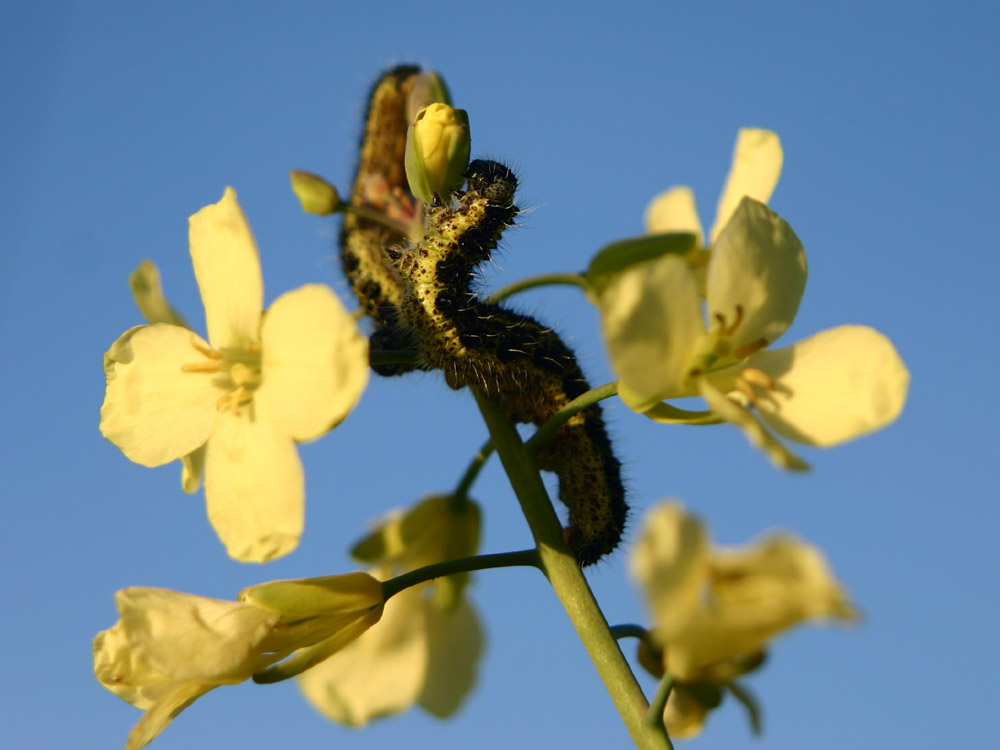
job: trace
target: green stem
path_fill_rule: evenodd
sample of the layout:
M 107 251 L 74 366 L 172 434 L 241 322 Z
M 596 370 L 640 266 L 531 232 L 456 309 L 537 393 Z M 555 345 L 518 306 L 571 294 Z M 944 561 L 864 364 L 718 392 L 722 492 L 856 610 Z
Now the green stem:
M 668 673 L 665 673 L 659 684 L 642 723 L 651 728 L 660 728 L 666 735 L 666 730 L 664 722 L 664 712 L 675 683 L 674 677 Z
M 630 637 L 644 640 L 648 637 L 648 630 L 643 626 L 635 624 L 621 624 L 610 627 L 613 637 L 617 640 Z
M 530 550 L 465 557 L 429 565 L 408 572 L 383 582 L 383 592 L 386 599 L 405 589 L 437 578 L 460 573 L 503 567 L 528 566 L 542 568 L 537 549 Z
M 582 274 L 576 273 L 552 273 L 527 278 L 513 283 L 498 290 L 489 296 L 487 301 L 495 304 L 517 293 L 534 288 L 547 285 L 570 285 L 580 287 L 586 292 L 590 290 L 590 284 Z
M 467 498 L 469 489 L 477 477 L 488 458 L 493 452 L 493 447 L 492 440 L 487 440 L 470 463 L 466 471 L 453 492 L 453 497 L 457 499 L 463 499 Z
M 539 428 L 536 432 L 525 444 L 529 453 L 535 455 L 558 429 L 573 416 L 593 404 L 617 394 L 618 382 L 614 381 L 585 392 L 562 408 Z
M 665 729 L 645 727 L 642 720 L 648 706 L 646 699 L 617 643 L 576 559 L 564 543 L 561 525 L 546 492 L 534 460 L 522 442 L 516 430 L 505 417 L 502 406 L 474 388 L 474 394 L 497 450 L 536 542 L 542 568 L 577 632 L 623 720 L 635 745 L 642 750 L 665 750 L 671 747 Z

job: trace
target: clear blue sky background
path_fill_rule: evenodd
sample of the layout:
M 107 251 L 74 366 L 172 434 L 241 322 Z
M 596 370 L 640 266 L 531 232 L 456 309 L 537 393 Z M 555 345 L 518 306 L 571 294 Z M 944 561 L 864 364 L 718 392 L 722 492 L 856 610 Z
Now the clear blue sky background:
M 412 60 L 442 71 L 472 119 L 474 153 L 508 160 L 520 170 L 525 215 L 486 279 L 493 286 L 536 273 L 581 268 L 601 244 L 638 232 L 648 198 L 672 183 L 691 184 L 709 223 L 739 126 L 769 127 L 782 135 L 787 163 L 772 204 L 804 239 L 811 273 L 801 312 L 787 342 L 840 323 L 869 323 L 891 336 L 914 374 L 907 410 L 891 429 L 836 450 L 806 452 L 815 469 L 806 477 L 781 476 L 729 428 L 658 428 L 614 403 L 608 407 L 638 518 L 658 499 L 677 494 L 706 517 L 720 543 L 739 543 L 770 527 L 788 527 L 821 546 L 867 616 L 859 628 L 799 630 L 775 645 L 770 662 L 751 683 L 765 706 L 765 737 L 755 742 L 735 704 L 722 707 L 693 748 L 994 747 L 998 658 L 997 349 L 998 251 L 987 229 L 997 212 L 999 6 L 993 2 L 767 2 L 471 3 L 4 2 L 0 15 L 0 383 L 4 671 L 0 715 L 5 748 L 119 748 L 139 713 L 101 688 L 91 676 L 90 638 L 116 620 L 112 592 L 127 585 L 157 585 L 224 598 L 259 580 L 343 572 L 351 567 L 345 551 L 372 517 L 453 485 L 485 431 L 467 394 L 449 392 L 433 374 L 372 383 L 356 412 L 332 435 L 304 448 L 309 496 L 307 531 L 297 553 L 263 568 L 229 561 L 205 519 L 203 497 L 181 495 L 176 465 L 152 471 L 132 464 L 96 430 L 103 393 L 102 352 L 138 318 L 125 280 L 143 257 L 159 263 L 170 299 L 195 323 L 203 319 L 187 251 L 186 217 L 235 185 L 260 245 L 268 301 L 303 282 L 323 281 L 347 296 L 333 247 L 335 223 L 302 214 L 287 185 L 288 168 L 309 168 L 347 186 L 365 90 L 384 66 Z M 192 707 L 154 743 L 155 748 L 626 747 L 627 736 L 553 595 L 531 570 L 480 573 L 472 594 L 489 626 L 489 649 L 476 690 L 456 719 L 442 724 L 417 710 L 357 732 L 330 725 L 303 702 L 292 684 L 217 689 Z M 594 384 L 611 379 L 591 308 L 572 290 L 525 294 L 518 304 L 555 324 L 576 347 Z M 530 538 L 498 466 L 490 465 L 474 493 L 486 508 L 485 551 L 520 549 Z M 589 574 L 611 622 L 638 621 L 645 616 L 621 553 Z

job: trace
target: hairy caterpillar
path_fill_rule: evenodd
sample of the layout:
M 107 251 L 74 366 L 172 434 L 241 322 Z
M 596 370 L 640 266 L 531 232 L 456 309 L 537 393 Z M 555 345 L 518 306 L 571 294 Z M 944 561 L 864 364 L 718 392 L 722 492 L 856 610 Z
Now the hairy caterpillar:
M 376 323 L 373 347 L 418 346 L 424 369 L 441 369 L 449 386 L 456 389 L 474 385 L 502 401 L 509 420 L 539 425 L 589 388 L 574 355 L 557 334 L 532 318 L 484 301 L 470 289 L 478 265 L 489 258 L 504 229 L 513 223 L 518 210 L 513 201 L 517 180 L 508 168 L 496 162 L 476 160 L 468 166 L 466 191 L 458 193 L 450 204 L 425 206 L 425 236 L 416 243 L 348 216 L 341 234 L 342 262 L 357 295 Z M 560 499 L 570 511 L 565 538 L 581 565 L 591 564 L 614 549 L 622 537 L 627 511 L 618 459 L 614 455 L 599 406 L 593 405 L 564 423 L 538 456 L 539 467 L 558 474 Z M 389 71 L 375 84 L 369 104 L 360 163 L 351 198 L 373 206 L 372 194 L 390 210 L 413 212 L 402 171 L 407 123 L 406 100 L 418 70 L 407 66 Z

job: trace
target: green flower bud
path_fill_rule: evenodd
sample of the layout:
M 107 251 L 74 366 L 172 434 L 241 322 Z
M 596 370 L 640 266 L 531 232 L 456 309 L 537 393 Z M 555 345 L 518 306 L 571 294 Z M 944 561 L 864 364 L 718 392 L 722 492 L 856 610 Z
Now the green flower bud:
M 335 187 L 321 177 L 305 171 L 291 170 L 290 175 L 292 188 L 299 200 L 304 212 L 320 215 L 328 215 L 337 212 L 343 204 Z
M 435 196 L 445 201 L 462 184 L 469 160 L 471 140 L 467 113 L 463 110 L 455 109 L 446 104 L 435 102 L 421 108 L 407 131 L 405 162 L 407 178 L 412 192 L 419 200 L 430 203 Z

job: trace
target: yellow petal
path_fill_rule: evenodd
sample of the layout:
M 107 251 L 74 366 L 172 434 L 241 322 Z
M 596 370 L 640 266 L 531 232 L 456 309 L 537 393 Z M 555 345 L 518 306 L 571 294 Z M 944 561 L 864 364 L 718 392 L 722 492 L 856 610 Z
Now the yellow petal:
M 151 260 L 144 260 L 130 276 L 129 280 L 135 301 L 145 319 L 151 324 L 163 322 L 186 328 L 191 328 L 180 314 L 167 300 L 163 292 L 159 270 Z
M 694 694 L 682 685 L 676 685 L 669 698 L 664 713 L 664 720 L 669 733 L 672 738 L 687 739 L 693 738 L 701 732 L 708 713 L 709 707 L 700 702 Z
M 334 721 L 351 726 L 362 727 L 371 719 L 403 711 L 415 702 L 422 689 L 427 666 L 428 654 L 425 604 L 419 587 L 401 592 L 386 603 L 381 621 L 340 651 L 299 676 L 299 685 L 307 700 L 319 711 Z
M 756 406 L 763 419 L 781 435 L 799 442 L 823 446 L 835 445 L 881 428 L 895 420 L 903 408 L 908 391 L 909 373 L 889 339 L 872 328 L 852 325 L 829 329 L 783 349 L 758 353 L 747 361 L 747 366 L 762 370 L 778 383 L 778 388 L 762 396 Z
M 670 638 L 674 632 L 684 630 L 689 619 L 700 604 L 701 592 L 707 581 L 708 569 L 708 539 L 704 527 L 695 516 L 687 514 L 679 501 L 659 503 L 645 518 L 642 535 L 634 547 L 630 558 L 632 575 L 645 589 L 658 627 L 668 633 L 665 637 Z
M 455 713 L 475 684 L 478 662 L 484 651 L 484 635 L 475 610 L 467 600 L 462 600 L 457 607 L 445 610 L 429 604 L 427 615 L 427 624 L 429 657 L 426 677 L 419 698 L 420 705 L 437 718 L 446 718 Z
M 710 321 L 716 321 L 720 315 L 726 326 L 735 330 L 726 335 L 733 349 L 747 346 L 773 342 L 791 325 L 799 306 L 807 278 L 806 256 L 802 244 L 789 225 L 765 205 L 749 198 L 744 198 L 714 245 L 707 275 L 706 301 Z
M 208 372 L 186 372 L 181 369 L 183 365 L 198 364 L 211 366 L 212 361 L 196 348 L 207 349 L 207 344 L 190 330 L 164 323 L 132 328 L 116 341 L 104 356 L 107 390 L 101 413 L 101 433 L 122 450 L 130 460 L 148 466 L 158 466 L 191 453 L 208 439 L 218 416 L 216 404 L 223 391 L 213 384 L 214 373 Z
M 763 203 L 768 202 L 778 181 L 782 169 L 783 153 L 779 137 L 772 131 L 748 128 L 740 130 L 736 141 L 731 168 L 717 207 L 716 217 L 710 235 L 712 245 L 745 195 Z
M 221 200 L 202 209 L 189 218 L 190 251 L 206 314 L 208 337 L 214 348 L 245 348 L 259 341 L 259 329 L 263 300 L 263 284 L 257 247 L 248 224 L 232 188 L 227 187 Z
M 751 444 L 765 452 L 775 466 L 789 470 L 807 470 L 809 465 L 790 451 L 765 428 L 748 409 L 734 402 L 704 378 L 699 378 L 699 389 L 709 406 L 719 417 L 741 429 Z
M 800 621 L 837 619 L 851 621 L 857 619 L 857 614 L 842 586 L 833 575 L 821 551 L 815 546 L 790 535 L 773 536 L 742 548 L 718 549 L 713 556 L 713 597 L 733 628 L 759 630 L 765 628 L 776 632 Z
M 671 232 L 690 232 L 697 235 L 699 243 L 703 243 L 703 230 L 697 213 L 693 191 L 687 186 L 674 186 L 654 198 L 647 207 L 644 218 L 646 232 L 653 234 Z
M 268 311 L 261 328 L 262 364 L 262 383 L 255 398 L 274 418 L 279 429 L 298 441 L 312 439 L 324 433 L 343 420 L 357 401 L 368 380 L 368 344 L 360 334 L 354 321 L 331 290 L 324 285 L 307 285 L 279 297 Z
M 196 682 L 184 682 L 180 683 L 171 683 L 157 702 L 147 710 L 130 732 L 124 750 L 140 750 L 156 738 L 177 715 L 199 697 L 213 689 L 219 685 Z
M 244 562 L 264 562 L 287 554 L 296 547 L 304 526 L 304 475 L 297 451 L 291 439 L 276 427 L 260 404 L 255 404 L 253 420 L 245 411 L 239 416 L 225 413 L 208 444 L 206 460 L 205 491 L 209 519 L 231 557 Z
M 631 266 L 609 282 L 599 299 L 603 330 L 612 365 L 620 380 L 620 391 L 630 407 L 639 411 L 664 399 L 687 394 L 685 384 L 694 351 L 704 332 L 704 324 L 695 281 L 685 261 L 675 256 L 665 255 L 655 260 Z

